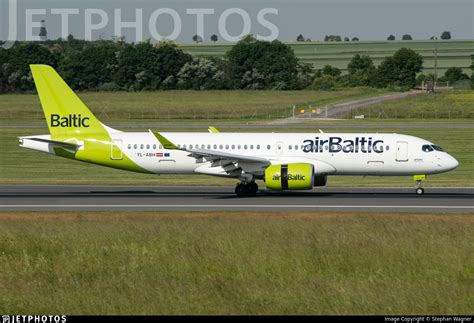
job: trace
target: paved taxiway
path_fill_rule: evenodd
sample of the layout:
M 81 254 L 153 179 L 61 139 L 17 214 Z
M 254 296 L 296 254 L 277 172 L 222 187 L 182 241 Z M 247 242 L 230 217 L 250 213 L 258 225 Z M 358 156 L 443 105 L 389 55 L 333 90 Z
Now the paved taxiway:
M 134 186 L 11 186 L 0 186 L 0 211 L 82 211 L 87 210 L 104 211 L 111 210 L 134 211 L 168 211 L 172 210 L 191 211 L 330 211 L 362 211 L 385 212 L 474 213 L 474 188 L 427 188 L 424 196 L 416 196 L 413 188 L 318 188 L 311 191 L 297 192 L 272 192 L 264 190 L 254 197 L 236 198 L 232 187 L 195 187 L 189 186 L 167 187 Z

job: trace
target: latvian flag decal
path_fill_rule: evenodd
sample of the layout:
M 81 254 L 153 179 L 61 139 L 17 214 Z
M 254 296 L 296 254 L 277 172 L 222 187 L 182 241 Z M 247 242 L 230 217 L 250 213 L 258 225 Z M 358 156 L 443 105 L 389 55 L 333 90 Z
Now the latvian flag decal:
M 156 157 L 170 157 L 170 154 L 168 153 L 156 153 Z

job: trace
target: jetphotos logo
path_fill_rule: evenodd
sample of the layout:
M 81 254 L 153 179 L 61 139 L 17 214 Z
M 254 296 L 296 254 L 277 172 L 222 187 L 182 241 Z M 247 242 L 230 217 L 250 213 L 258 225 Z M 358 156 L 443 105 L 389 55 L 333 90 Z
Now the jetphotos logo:
M 18 25 L 18 13 L 17 15 L 18 7 L 17 0 L 8 0 L 8 18 L 9 24 L 7 41 L 2 43 L 0 40 L 0 47 L 7 49 L 13 46 L 17 39 L 18 29 L 17 31 Z M 0 12 L 6 12 L 4 8 L 4 2 L 7 1 L 0 0 Z
M 41 27 L 51 27 L 55 34 L 50 36 L 54 39 L 58 37 L 65 39 L 71 34 L 80 39 L 91 40 L 102 39 L 110 37 L 124 38 L 129 42 L 138 42 L 148 39 L 159 41 L 166 39 L 176 41 L 180 36 L 191 42 L 191 35 L 195 35 L 192 40 L 199 42 L 210 38 L 210 33 L 227 42 L 237 42 L 245 36 L 251 34 L 255 34 L 257 39 L 269 41 L 277 39 L 279 35 L 279 29 L 275 22 L 278 18 L 278 8 L 253 8 L 251 13 L 241 8 L 223 8 L 219 1 L 219 8 L 165 8 L 156 7 L 156 2 L 142 2 L 154 6 L 150 11 L 149 7 L 143 8 L 131 7 L 135 2 L 129 2 L 126 8 L 114 7 L 109 1 L 103 1 L 104 8 L 78 8 L 69 7 L 76 2 L 68 2 L 68 8 L 39 8 L 35 2 L 35 8 L 19 8 L 23 0 L 0 0 L 2 19 L 7 18 L 4 13 L 8 12 L 8 24 L 2 22 L 1 28 L 8 26 L 8 40 L 1 46 L 8 49 L 18 40 L 37 41 L 44 40 L 45 35 L 40 36 Z M 20 35 L 17 31 L 20 23 L 26 29 Z M 77 0 L 78 6 L 88 3 Z M 189 1 L 190 5 L 196 5 L 195 1 Z M 0 39 L 6 37 L 2 32 Z M 4 9 L 8 3 L 8 10 Z

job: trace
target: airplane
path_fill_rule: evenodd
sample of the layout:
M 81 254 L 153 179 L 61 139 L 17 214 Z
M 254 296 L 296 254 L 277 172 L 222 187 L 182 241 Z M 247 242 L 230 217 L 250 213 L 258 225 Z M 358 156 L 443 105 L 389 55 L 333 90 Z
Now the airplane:
M 437 145 L 422 138 L 399 134 L 363 133 L 325 133 L 321 131 L 314 133 L 222 133 L 210 126 L 208 133 L 167 133 L 150 130 L 146 132 L 124 132 L 113 129 L 100 122 L 53 68 L 46 65 L 30 65 L 31 70 L 49 130 L 49 134 L 19 137 L 19 146 L 79 161 L 135 172 L 151 174 L 201 174 L 239 179 L 234 192 L 238 197 L 255 196 L 259 189 L 256 180 L 263 180 L 267 189 L 275 191 L 294 190 L 307 190 L 326 185 L 328 176 L 354 175 L 373 176 L 413 176 L 416 183 L 416 194 L 423 195 L 422 182 L 428 175 L 448 172 L 458 167 L 458 161 Z

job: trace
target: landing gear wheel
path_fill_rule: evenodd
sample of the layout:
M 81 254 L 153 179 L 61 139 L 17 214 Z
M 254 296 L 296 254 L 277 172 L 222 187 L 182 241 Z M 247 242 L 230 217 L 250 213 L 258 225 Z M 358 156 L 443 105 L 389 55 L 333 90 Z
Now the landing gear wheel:
M 421 187 L 417 187 L 416 190 L 416 194 L 419 195 L 423 195 L 424 193 L 424 189 Z
M 251 195 L 255 195 L 258 191 L 258 185 L 254 182 L 252 182 L 247 185 L 248 187 L 249 192 Z
M 238 197 L 245 197 L 249 194 L 249 190 L 248 185 L 247 185 L 240 183 L 242 184 L 238 184 L 235 189 L 235 192 Z

